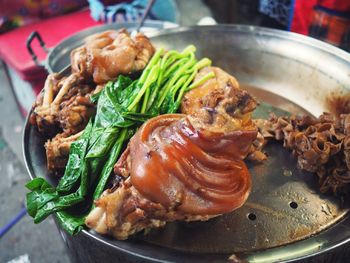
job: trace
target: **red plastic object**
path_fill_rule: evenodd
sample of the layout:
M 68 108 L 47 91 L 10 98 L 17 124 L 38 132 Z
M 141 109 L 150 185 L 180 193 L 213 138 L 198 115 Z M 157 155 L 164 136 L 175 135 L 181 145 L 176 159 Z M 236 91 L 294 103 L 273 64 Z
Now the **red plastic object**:
M 308 35 L 308 32 L 309 26 L 312 20 L 312 14 L 314 6 L 316 5 L 318 0 L 310 0 L 306 1 L 300 0 L 296 0 L 295 2 L 294 11 L 294 15 L 291 28 L 291 31 L 302 34 L 307 35 Z
M 100 23 L 93 20 L 90 16 L 90 12 L 88 9 L 72 13 L 43 20 L 39 22 L 27 25 L 4 34 L 0 35 L 0 59 L 13 68 L 20 76 L 24 80 L 31 82 L 36 81 L 45 77 L 46 73 L 45 69 L 36 65 L 27 50 L 26 45 L 26 40 L 32 31 L 38 31 L 41 35 L 48 48 L 56 45 L 65 38 L 83 29 L 96 25 Z M 34 41 L 32 45 L 40 61 L 44 60 L 46 55 L 37 41 Z
M 350 12 L 350 0 L 310 0 L 306 1 L 302 0 L 295 0 L 293 23 L 292 21 L 291 31 L 307 35 L 309 34 L 309 29 L 310 25 L 315 17 L 314 7 L 317 5 L 337 12 L 343 12 L 349 14 Z M 332 42 L 339 42 L 339 39 L 336 39 L 337 40 Z M 340 33 L 336 34 L 340 36 Z

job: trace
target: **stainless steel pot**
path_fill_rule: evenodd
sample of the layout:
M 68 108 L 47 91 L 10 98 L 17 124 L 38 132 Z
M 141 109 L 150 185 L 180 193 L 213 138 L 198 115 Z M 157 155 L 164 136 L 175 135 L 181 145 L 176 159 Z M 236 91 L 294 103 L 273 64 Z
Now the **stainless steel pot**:
M 119 241 L 85 230 L 73 238 L 60 231 L 74 262 L 224 262 L 238 258 L 252 262 L 272 262 L 301 260 L 319 262 L 323 260 L 344 260 L 350 256 L 350 250 L 346 244 L 350 239 L 350 228 L 349 205 L 331 196 L 319 194 L 316 176 L 303 172 L 296 168 L 296 159 L 278 143 L 266 146 L 270 158 L 262 164 L 249 164 L 253 180 L 253 190 L 246 204 L 241 208 L 231 213 L 206 222 L 185 223 L 181 222 L 170 223 L 163 229 L 155 229 L 145 236 L 141 235 L 126 241 Z M 149 34 L 157 47 L 162 46 L 169 49 L 181 49 L 190 44 L 194 44 L 198 49 L 198 57 L 206 56 L 212 59 L 214 65 L 219 66 L 237 77 L 241 84 L 259 99 L 276 107 L 295 113 L 308 113 L 316 116 L 331 109 L 327 99 L 339 93 L 349 94 L 350 88 L 350 54 L 323 42 L 297 34 L 258 27 L 234 25 L 219 25 L 202 27 L 180 28 Z M 43 149 L 43 138 L 27 123 L 24 135 L 24 154 L 30 177 L 46 174 L 46 160 Z
M 37 65 L 45 67 L 49 73 L 56 72 L 60 72 L 64 68 L 70 63 L 70 52 L 77 47 L 82 45 L 87 37 L 93 34 L 101 32 L 108 30 L 117 30 L 122 28 L 126 28 L 130 31 L 135 30 L 139 23 L 133 22 L 129 23 L 117 23 L 100 25 L 88 28 L 77 33 L 64 39 L 58 44 L 52 48 L 47 48 L 43 37 L 36 31 L 32 32 L 28 38 L 26 43 L 27 51 L 31 54 L 32 58 Z M 162 29 L 173 28 L 178 26 L 170 22 L 154 21 L 148 20 L 150 21 L 146 21 L 141 29 L 142 32 L 149 33 L 153 31 L 158 31 Z M 34 51 L 32 47 L 32 42 L 36 39 L 39 41 L 40 45 L 47 54 L 46 59 L 43 61 L 39 62 L 37 56 Z

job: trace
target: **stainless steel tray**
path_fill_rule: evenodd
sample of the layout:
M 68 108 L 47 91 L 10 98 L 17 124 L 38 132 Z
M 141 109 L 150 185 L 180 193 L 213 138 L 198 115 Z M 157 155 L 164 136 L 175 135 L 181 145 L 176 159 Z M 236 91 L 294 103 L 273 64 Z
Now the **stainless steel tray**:
M 278 143 L 271 143 L 266 148 L 270 158 L 263 164 L 249 164 L 253 180 L 252 192 L 246 204 L 241 208 L 231 213 L 206 222 L 185 223 L 181 222 L 170 223 L 163 229 L 157 229 L 144 236 L 140 235 L 128 241 L 116 241 L 85 230 L 76 237 L 69 237 L 66 233 L 62 233 L 71 251 L 75 250 L 73 258 L 92 263 L 101 258 L 106 262 L 115 261 L 115 257 L 129 261 L 225 262 L 234 254 L 240 258 L 253 262 L 291 261 L 309 257 L 328 251 L 349 241 L 350 231 L 349 205 L 331 196 L 319 194 L 316 176 L 300 171 L 293 156 Z M 198 57 L 206 56 L 212 59 L 214 65 L 221 67 L 236 77 L 244 87 L 259 99 L 282 109 L 295 113 L 307 113 L 317 116 L 324 111 L 330 111 L 328 99 L 335 94 L 350 93 L 350 55 L 332 46 L 310 38 L 287 32 L 256 27 L 235 25 L 229 26 L 220 26 L 181 28 L 149 34 L 156 46 L 179 50 L 190 44 L 194 44 L 198 49 Z M 27 122 L 24 137 L 24 152 L 29 174 L 33 177 L 46 174 L 43 140 Z M 85 244 L 95 247 L 94 252 L 89 251 Z

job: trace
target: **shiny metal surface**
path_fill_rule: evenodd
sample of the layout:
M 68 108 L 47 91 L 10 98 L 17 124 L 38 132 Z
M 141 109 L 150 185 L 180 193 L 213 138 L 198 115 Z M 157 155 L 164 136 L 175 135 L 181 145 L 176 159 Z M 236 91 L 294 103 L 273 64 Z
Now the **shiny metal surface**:
M 300 171 L 296 166 L 296 159 L 278 143 L 271 143 L 266 148 L 270 158 L 262 164 L 249 164 L 253 180 L 252 192 L 246 204 L 240 209 L 207 222 L 184 223 L 180 222 L 170 223 L 163 229 L 152 230 L 148 235 L 139 235 L 135 238 L 127 241 L 115 241 L 88 231 L 84 231 L 74 238 L 62 233 L 76 257 L 85 262 L 94 262 L 98 259 L 108 262 L 114 262 L 113 254 L 131 262 L 138 261 L 217 262 L 225 262 L 233 254 L 253 262 L 265 262 L 292 261 L 317 255 L 335 248 L 350 240 L 350 218 L 348 214 L 348 204 L 330 196 L 320 194 L 318 190 L 317 179 L 314 175 Z M 210 27 L 181 28 L 150 34 L 156 46 L 180 50 L 189 44 L 197 45 L 199 57 L 207 56 L 213 60 L 213 64 L 221 67 L 236 77 L 244 87 L 262 101 L 282 109 L 295 113 L 309 113 L 316 116 L 329 109 L 327 99 L 335 93 L 350 93 L 350 54 L 316 40 L 295 34 L 275 30 L 246 26 L 214 26 Z M 43 151 L 43 140 L 27 122 L 24 138 L 24 152 L 28 170 L 32 177 L 46 174 L 46 160 Z M 97 247 L 91 254 L 84 244 L 90 244 Z M 259 114 L 268 115 L 267 109 L 261 106 Z M 98 250 L 108 254 L 104 256 Z

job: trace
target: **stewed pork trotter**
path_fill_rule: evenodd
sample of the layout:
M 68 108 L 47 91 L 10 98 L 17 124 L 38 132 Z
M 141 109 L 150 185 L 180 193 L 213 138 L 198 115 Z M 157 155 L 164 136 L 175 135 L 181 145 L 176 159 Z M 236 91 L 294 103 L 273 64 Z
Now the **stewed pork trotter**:
M 255 108 L 256 103 L 248 93 L 231 85 L 229 95 L 218 98 L 215 103 L 201 108 L 188 115 L 179 114 L 163 115 L 151 119 L 144 124 L 132 138 L 126 150 L 115 165 L 115 175 L 124 178 L 119 184 L 105 191 L 101 198 L 95 202 L 96 207 L 86 219 L 86 225 L 99 233 L 112 235 L 118 239 L 127 239 L 130 235 L 147 228 L 163 226 L 166 222 L 178 220 L 190 221 L 199 220 L 204 221 L 216 216 L 233 211 L 243 205 L 249 195 L 251 187 L 251 179 L 247 168 L 243 160 L 250 151 L 252 143 L 257 138 L 257 130 L 250 118 L 250 112 Z
M 111 30 L 88 37 L 85 44 L 71 52 L 71 57 L 72 71 L 81 75 L 87 79 L 91 78 L 97 84 L 101 84 L 117 78 L 121 74 L 129 74 L 134 72 L 143 70 L 152 56 L 155 50 L 149 39 L 144 34 L 138 33 L 133 39 L 125 28 L 118 31 Z

